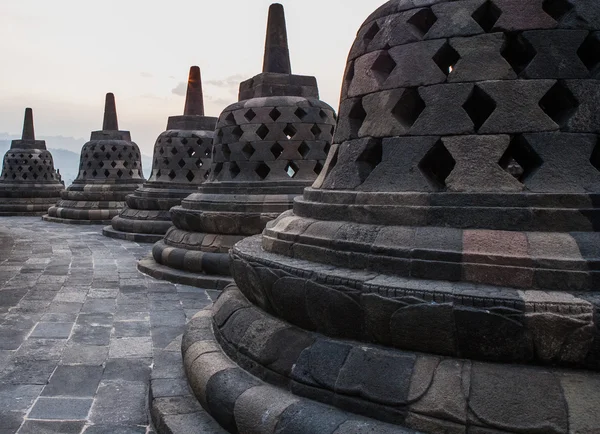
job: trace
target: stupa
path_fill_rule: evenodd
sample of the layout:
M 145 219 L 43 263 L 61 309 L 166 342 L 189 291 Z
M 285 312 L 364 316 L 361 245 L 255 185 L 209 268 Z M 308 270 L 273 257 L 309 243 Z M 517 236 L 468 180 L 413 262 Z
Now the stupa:
M 130 131 L 119 131 L 114 94 L 108 92 L 106 96 L 103 130 L 92 132 L 90 141 L 83 146 L 80 159 L 79 173 L 76 179 L 61 195 L 61 199 L 54 205 L 42 219 L 54 222 L 78 224 L 109 224 L 112 218 L 119 213 L 125 205 L 124 201 L 126 196 L 139 188 L 144 181 L 143 177 L 140 151 L 137 145 L 131 141 Z
M 210 178 L 195 193 L 184 199 L 180 205 L 171 209 L 173 225 L 162 240 L 154 244 L 152 256 L 139 262 L 139 269 L 158 278 L 205 287 L 221 288 L 231 282 L 228 251 L 234 243 L 248 236 L 261 233 L 267 223 L 292 206 L 293 199 L 315 180 L 322 168 L 331 143 L 335 124 L 335 111 L 319 99 L 316 77 L 293 75 L 291 71 L 283 6 L 274 3 L 269 10 L 263 73 L 240 84 L 239 101 L 225 108 L 218 121 L 215 133 Z
M 12 140 L 10 148 L 4 156 L 2 171 L 0 178 L 0 216 L 41 215 L 60 197 L 60 192 L 65 189 L 55 169 L 51 153 L 47 150 L 45 141 L 35 139 L 32 108 L 26 108 L 22 136 L 21 140 Z
M 190 70 L 184 112 L 183 116 L 173 116 L 168 119 L 167 130 L 159 135 L 154 147 L 152 172 L 150 178 L 142 187 L 126 197 L 126 206 L 119 215 L 112 219 L 112 225 L 104 228 L 103 232 L 106 236 L 142 242 L 155 242 L 161 240 L 171 225 L 170 208 L 179 205 L 182 199 L 193 193 L 208 178 L 211 160 L 212 142 L 217 118 L 204 116 L 204 107 L 200 68 L 194 65 Z
M 263 235 L 243 239 L 232 248 L 232 269 L 236 284 L 228 287 L 209 312 L 201 312 L 191 321 L 183 340 L 184 362 L 190 384 L 203 407 L 231 432 L 358 433 L 405 432 L 491 434 L 510 433 L 600 433 L 600 200 L 600 3 L 586 0 L 552 1 L 495 0 L 491 1 L 391 0 L 374 12 L 361 28 L 349 56 L 334 144 L 319 177 L 290 210 L 268 225 Z

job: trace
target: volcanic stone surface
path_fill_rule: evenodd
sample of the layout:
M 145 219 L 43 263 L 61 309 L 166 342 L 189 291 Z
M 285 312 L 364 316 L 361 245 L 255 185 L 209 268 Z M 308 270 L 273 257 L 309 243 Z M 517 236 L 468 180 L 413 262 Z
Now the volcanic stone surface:
M 2 171 L 0 178 L 0 216 L 31 215 L 43 215 L 49 207 L 56 202 L 64 188 L 59 175 L 55 169 L 51 153 L 47 150 L 45 141 L 35 140 L 32 108 L 26 108 L 22 136 L 21 140 L 13 140 L 10 148 L 4 156 Z
M 194 356 L 193 341 L 213 334 L 219 351 L 185 367 L 199 402 L 225 427 L 244 428 L 247 415 L 235 411 L 245 395 L 238 396 L 232 414 L 212 404 L 241 390 L 225 380 L 225 372 L 244 371 L 247 384 L 259 380 L 278 387 L 284 396 L 262 395 L 254 407 L 263 419 L 275 412 L 305 421 L 294 432 L 315 432 L 309 411 L 297 409 L 299 400 L 308 399 L 337 408 L 319 419 L 320 433 L 339 432 L 345 411 L 366 417 L 361 432 L 379 432 L 382 421 L 404 429 L 433 433 L 599 433 L 597 406 L 600 402 L 600 208 L 600 119 L 597 108 L 600 98 L 600 3 L 586 0 L 456 0 L 390 0 L 363 23 L 348 59 L 334 143 L 319 177 L 290 210 L 268 224 L 262 236 L 247 237 L 231 249 L 234 282 L 214 305 L 209 326 L 190 326 L 184 339 L 184 359 Z M 288 418 L 278 415 L 278 421 L 254 432 L 280 432 Z
M 190 70 L 184 112 L 183 116 L 173 116 L 169 118 L 166 131 L 159 135 L 154 148 L 152 173 L 148 181 L 140 188 L 126 198 L 126 206 L 119 215 L 112 219 L 112 225 L 104 228 L 103 233 L 108 236 L 143 242 L 155 242 L 161 240 L 171 225 L 170 207 L 180 205 L 182 199 L 193 193 L 209 177 L 213 137 L 217 118 L 204 116 L 204 107 L 200 68 L 194 65 Z
M 221 288 L 230 282 L 228 250 L 238 241 L 248 236 L 258 234 L 265 228 L 266 223 L 291 207 L 294 198 L 302 193 L 304 188 L 312 184 L 322 169 L 332 140 L 335 122 L 335 114 L 332 108 L 318 99 L 316 78 L 291 74 L 284 13 L 282 5 L 272 5 L 269 11 L 263 73 L 240 84 L 239 101 L 222 111 L 216 127 L 209 179 L 193 194 L 171 209 L 173 225 L 153 249 L 153 259 L 140 262 L 140 269 L 162 278 L 205 286 L 207 277 L 214 278 L 217 287 Z
M 129 131 L 119 131 L 115 101 L 113 93 L 108 93 L 106 97 L 103 130 L 92 132 L 90 141 L 82 147 L 78 177 L 61 195 L 61 199 L 53 206 L 48 209 L 48 213 L 43 218 L 48 221 L 77 224 L 109 224 L 112 218 L 117 215 L 125 205 L 126 196 L 136 190 L 144 181 L 139 147 L 131 139 Z

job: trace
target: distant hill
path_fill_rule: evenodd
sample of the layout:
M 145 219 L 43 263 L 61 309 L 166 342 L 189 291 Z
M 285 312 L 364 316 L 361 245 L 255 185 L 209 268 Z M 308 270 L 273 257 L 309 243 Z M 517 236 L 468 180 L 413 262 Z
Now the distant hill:
M 79 151 L 75 152 L 65 149 L 48 147 L 49 151 L 52 153 L 56 170 L 60 170 L 62 178 L 66 186 L 68 186 L 74 181 L 78 174 L 80 157 Z M 142 154 L 142 164 L 143 172 L 146 178 L 150 176 L 152 165 L 152 158 Z M 4 154 L 10 149 L 11 138 L 10 140 L 4 139 L 0 139 L 0 158 L 3 158 Z M 82 142 L 79 146 L 80 149 L 83 144 Z

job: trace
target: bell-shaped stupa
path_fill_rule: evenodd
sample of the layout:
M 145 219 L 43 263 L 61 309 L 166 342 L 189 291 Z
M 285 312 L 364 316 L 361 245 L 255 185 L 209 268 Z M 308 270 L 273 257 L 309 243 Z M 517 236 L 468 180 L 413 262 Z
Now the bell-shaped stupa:
M 155 244 L 152 257 L 139 262 L 140 270 L 159 278 L 206 287 L 221 287 L 230 282 L 228 250 L 238 241 L 248 236 L 261 233 L 267 223 L 292 206 L 294 197 L 300 195 L 305 187 L 310 186 L 321 171 L 331 144 L 335 123 L 335 112 L 330 106 L 319 100 L 316 77 L 291 75 L 284 11 L 280 4 L 273 4 L 269 11 L 263 73 L 240 84 L 239 101 L 226 108 L 220 116 L 215 133 L 210 178 L 199 189 L 171 210 L 173 224 L 162 241 Z
M 4 156 L 2 171 L 0 178 L 0 216 L 37 215 L 43 215 L 50 206 L 55 203 L 64 187 L 56 170 L 55 170 L 52 156 L 46 147 L 45 141 L 35 139 L 32 108 L 26 108 L 22 136 L 21 140 L 13 140 L 10 148 Z
M 125 206 L 125 197 L 140 187 L 144 180 L 142 171 L 141 156 L 138 145 L 131 141 L 130 131 L 119 131 L 114 94 L 108 93 L 106 97 L 103 127 L 101 131 L 92 132 L 90 141 L 82 147 L 78 177 L 61 195 L 62 199 L 49 209 L 43 220 L 62 223 L 85 224 L 108 224 Z
M 204 116 L 204 105 L 200 68 L 194 65 L 190 70 L 184 112 L 183 116 L 173 116 L 168 119 L 167 130 L 159 135 L 154 148 L 152 173 L 148 181 L 140 188 L 126 198 L 126 206 L 119 215 L 113 218 L 112 225 L 104 228 L 103 232 L 106 236 L 142 242 L 155 242 L 161 240 L 171 225 L 170 208 L 179 205 L 183 199 L 197 190 L 198 186 L 208 178 L 211 160 L 212 142 L 217 118 Z
M 539 0 L 392 0 L 381 7 L 362 25 L 348 60 L 334 145 L 319 177 L 290 210 L 268 225 L 263 235 L 244 239 L 232 248 L 232 272 L 236 283 L 226 290 L 212 308 L 193 319 L 182 341 L 188 380 L 203 407 L 231 432 L 347 433 L 351 432 L 502 433 L 600 433 L 600 202 L 600 3 L 586 0 L 543 1 Z

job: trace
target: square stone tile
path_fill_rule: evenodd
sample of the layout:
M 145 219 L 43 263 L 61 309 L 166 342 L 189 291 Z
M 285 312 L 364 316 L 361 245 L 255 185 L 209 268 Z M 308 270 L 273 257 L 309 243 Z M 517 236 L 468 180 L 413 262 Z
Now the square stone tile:
M 71 365 L 62 365 L 57 367 L 48 384 L 42 392 L 42 396 L 94 397 L 103 373 L 103 366 Z
M 26 420 L 17 433 L 18 434 L 80 434 L 85 424 L 85 421 L 52 421 L 30 420 Z
M 29 419 L 60 420 L 86 420 L 93 401 L 91 398 L 60 398 L 40 397 L 34 405 L 28 416 Z
M 122 338 L 115 338 L 111 339 L 109 353 L 109 358 L 139 358 L 152 357 L 152 341 L 150 337 L 124 337 Z
M 89 425 L 83 434 L 147 434 L 146 427 L 141 426 L 123 425 L 107 425 L 104 424 L 100 425 Z M 148 434 L 152 434 L 151 430 Z
M 44 339 L 30 338 L 25 341 L 17 351 L 15 354 L 15 359 L 26 360 L 59 360 L 65 345 L 66 341 L 61 339 L 60 340 L 54 339 Z
M 89 419 L 93 424 L 102 425 L 118 424 L 125 425 L 148 425 L 148 420 L 146 408 L 147 390 L 147 384 L 143 382 L 121 381 L 102 381 L 92 408 Z
M 103 376 L 103 380 L 113 380 L 136 381 L 147 383 L 149 380 L 152 368 L 151 367 L 153 360 L 150 358 L 128 358 L 126 359 L 109 359 L 106 363 Z
M 81 312 L 92 312 L 113 313 L 116 309 L 116 301 L 112 299 L 87 299 L 82 308 Z
M 63 364 L 74 364 L 97 365 L 102 365 L 108 357 L 108 345 L 103 346 L 87 345 L 73 342 L 69 342 L 64 351 L 60 363 Z
M 114 336 L 119 337 L 150 337 L 150 321 L 115 321 L 114 324 Z
M 66 339 L 70 336 L 71 330 L 73 327 L 73 323 L 63 322 L 39 322 L 30 335 L 30 338 L 60 339 Z
M 56 368 L 56 361 L 52 360 L 28 360 L 14 360 L 4 367 L 2 375 L 0 377 L 0 383 L 7 384 L 18 384 L 41 385 L 45 385 Z
M 110 344 L 110 336 L 113 328 L 109 326 L 96 326 L 76 324 L 73 330 L 70 341 L 81 344 L 99 346 L 104 346 Z

